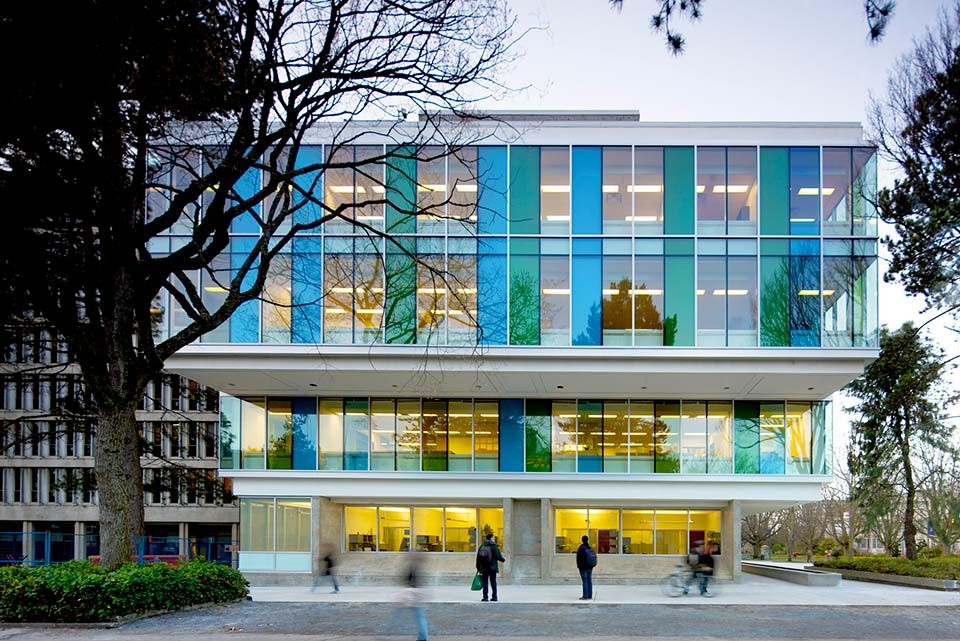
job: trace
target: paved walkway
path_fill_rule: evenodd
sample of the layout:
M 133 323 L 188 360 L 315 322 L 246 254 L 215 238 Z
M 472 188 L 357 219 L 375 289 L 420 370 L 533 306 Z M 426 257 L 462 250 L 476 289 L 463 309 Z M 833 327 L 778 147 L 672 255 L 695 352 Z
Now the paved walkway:
M 704 599 L 695 595 L 673 599 L 664 595 L 659 585 L 603 585 L 602 575 L 598 573 L 595 586 L 596 604 L 751 605 L 880 606 L 960 606 L 960 592 L 946 592 L 852 581 L 841 581 L 840 585 L 832 587 L 810 587 L 744 573 L 740 584 L 728 583 L 720 585 L 715 599 Z M 388 603 L 396 600 L 400 588 L 389 586 L 344 586 L 338 594 L 331 593 L 329 587 L 324 586 L 312 591 L 307 587 L 251 587 L 253 601 L 272 602 L 315 602 Z M 501 585 L 499 589 L 500 601 L 507 603 L 576 603 L 580 593 L 579 582 L 561 585 Z M 470 590 L 469 585 L 459 586 L 434 586 L 427 590 L 427 600 L 436 603 L 466 603 L 479 601 L 479 594 Z

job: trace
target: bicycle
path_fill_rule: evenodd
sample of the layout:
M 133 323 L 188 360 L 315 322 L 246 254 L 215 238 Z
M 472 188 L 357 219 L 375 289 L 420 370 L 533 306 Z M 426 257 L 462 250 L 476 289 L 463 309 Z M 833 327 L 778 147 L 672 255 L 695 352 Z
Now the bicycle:
M 661 582 L 661 587 L 665 595 L 672 598 L 676 598 L 690 593 L 693 585 L 697 591 L 700 587 L 696 585 L 699 580 L 694 571 L 689 565 L 681 564 L 676 566 L 671 574 L 664 578 Z M 716 596 L 717 592 L 716 587 L 717 583 L 711 578 L 708 592 L 703 595 L 708 598 Z

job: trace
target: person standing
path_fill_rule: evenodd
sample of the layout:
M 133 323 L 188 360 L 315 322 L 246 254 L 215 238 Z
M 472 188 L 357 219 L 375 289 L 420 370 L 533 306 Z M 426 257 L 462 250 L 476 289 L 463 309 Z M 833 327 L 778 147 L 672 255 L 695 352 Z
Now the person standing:
M 597 557 L 596 553 L 590 545 L 588 535 L 581 536 L 581 544 L 578 549 L 576 555 L 576 563 L 580 574 L 582 585 L 582 595 L 578 600 L 591 600 L 593 597 L 593 590 L 592 573 L 593 569 L 597 564 Z
M 496 578 L 499 567 L 498 562 L 506 562 L 497 545 L 493 534 L 489 532 L 478 550 L 476 561 L 476 569 L 480 573 L 482 582 L 482 601 L 498 601 L 497 584 Z M 488 598 L 488 588 L 492 598 Z

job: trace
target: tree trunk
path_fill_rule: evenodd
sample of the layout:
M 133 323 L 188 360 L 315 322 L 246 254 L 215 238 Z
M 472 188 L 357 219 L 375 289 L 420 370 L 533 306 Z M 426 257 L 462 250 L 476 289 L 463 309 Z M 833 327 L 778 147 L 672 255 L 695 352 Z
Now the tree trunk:
M 901 445 L 901 454 L 903 459 L 905 488 L 905 503 L 903 533 L 905 556 L 912 561 L 917 559 L 915 504 L 917 490 L 912 468 L 910 453 L 909 430 L 906 429 Z M 909 429 L 910 424 L 909 419 L 905 422 Z
M 101 565 L 111 570 L 130 560 L 136 549 L 133 538 L 143 535 L 143 489 L 138 426 L 135 413 L 136 403 L 127 399 L 123 404 L 100 407 L 95 449 L 95 466 L 99 496 Z

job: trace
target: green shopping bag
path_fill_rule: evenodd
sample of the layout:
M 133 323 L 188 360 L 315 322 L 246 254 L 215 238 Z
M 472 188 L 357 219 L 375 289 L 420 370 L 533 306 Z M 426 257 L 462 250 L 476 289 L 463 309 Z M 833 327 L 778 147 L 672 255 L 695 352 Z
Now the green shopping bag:
M 482 588 L 482 579 L 479 571 L 474 577 L 471 586 L 471 591 L 480 591 Z

